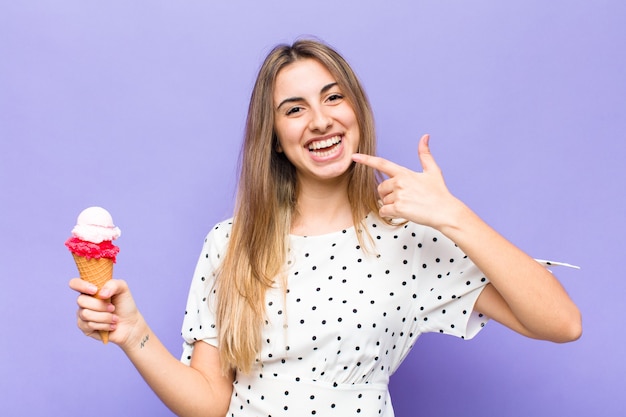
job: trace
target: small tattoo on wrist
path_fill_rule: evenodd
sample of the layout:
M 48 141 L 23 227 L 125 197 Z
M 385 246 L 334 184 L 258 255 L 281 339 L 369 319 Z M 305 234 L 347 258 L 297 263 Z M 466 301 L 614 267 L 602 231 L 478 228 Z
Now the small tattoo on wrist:
M 148 341 L 149 339 L 149 338 L 149 334 L 145 336 L 141 342 L 140 347 L 142 350 Z

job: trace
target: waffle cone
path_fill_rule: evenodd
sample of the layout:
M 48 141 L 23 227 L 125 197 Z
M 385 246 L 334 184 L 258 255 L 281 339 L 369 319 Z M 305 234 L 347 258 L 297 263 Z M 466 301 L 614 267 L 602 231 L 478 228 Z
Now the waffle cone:
M 90 259 L 73 254 L 74 259 L 78 269 L 81 279 L 82 279 L 97 286 L 99 292 L 105 283 L 112 279 L 114 261 L 112 259 L 106 258 Z M 108 343 L 109 331 L 99 331 L 102 338 L 103 343 Z

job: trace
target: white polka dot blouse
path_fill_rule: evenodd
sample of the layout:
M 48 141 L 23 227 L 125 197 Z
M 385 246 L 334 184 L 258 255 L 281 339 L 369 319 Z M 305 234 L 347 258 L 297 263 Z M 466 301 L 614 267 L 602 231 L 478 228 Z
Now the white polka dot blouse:
M 440 332 L 468 339 L 476 335 L 488 319 L 473 311 L 474 303 L 488 280 L 455 244 L 436 230 L 409 222 L 399 226 L 389 226 L 371 214 L 365 221 L 375 245 L 367 250 L 360 248 L 355 228 L 318 236 L 290 236 L 290 249 L 288 257 L 286 297 L 281 288 L 271 288 L 266 297 L 266 317 L 259 360 L 249 375 L 237 374 L 227 416 L 233 417 L 277 416 L 394 416 L 388 390 L 389 379 L 423 332 Z M 182 329 L 184 339 L 182 361 L 189 364 L 195 342 L 202 341 L 217 346 L 217 334 L 214 315 L 214 272 L 224 253 L 229 240 L 231 221 L 226 221 L 215 226 L 206 239 L 193 277 Z

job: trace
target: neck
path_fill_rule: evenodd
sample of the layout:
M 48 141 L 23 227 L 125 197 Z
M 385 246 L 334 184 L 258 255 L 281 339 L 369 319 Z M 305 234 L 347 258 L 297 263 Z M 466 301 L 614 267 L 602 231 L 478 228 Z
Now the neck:
M 353 225 L 351 206 L 347 195 L 348 178 L 344 177 L 330 183 L 308 183 L 300 180 L 298 187 L 297 209 L 292 224 L 291 233 L 298 235 L 320 235 L 344 229 Z

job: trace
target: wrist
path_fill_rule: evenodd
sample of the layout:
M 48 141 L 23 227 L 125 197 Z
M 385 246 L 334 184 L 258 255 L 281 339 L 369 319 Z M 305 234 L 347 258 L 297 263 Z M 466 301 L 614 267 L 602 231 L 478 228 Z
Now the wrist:
M 142 342 L 145 347 L 146 340 L 145 339 L 150 337 L 151 330 L 147 323 L 141 314 L 137 311 L 137 318 L 135 319 L 135 323 L 131 326 L 131 330 L 128 335 L 124 342 L 120 344 L 121 349 L 127 353 L 143 348 L 142 347 Z
M 475 215 L 463 202 L 455 197 L 453 197 L 453 201 L 445 206 L 445 209 L 441 211 L 443 215 L 440 224 L 435 227 L 439 231 L 454 241 L 454 237 L 458 235 L 462 230 Z

